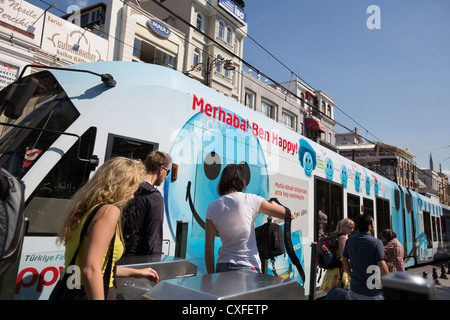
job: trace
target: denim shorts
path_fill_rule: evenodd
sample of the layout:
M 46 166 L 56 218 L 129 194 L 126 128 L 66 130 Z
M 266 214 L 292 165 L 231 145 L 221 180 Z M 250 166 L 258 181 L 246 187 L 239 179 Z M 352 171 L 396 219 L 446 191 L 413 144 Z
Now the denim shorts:
M 216 272 L 224 272 L 238 270 L 248 270 L 253 271 L 259 273 L 261 273 L 260 269 L 255 267 L 249 266 L 240 265 L 232 263 L 218 263 L 216 266 Z

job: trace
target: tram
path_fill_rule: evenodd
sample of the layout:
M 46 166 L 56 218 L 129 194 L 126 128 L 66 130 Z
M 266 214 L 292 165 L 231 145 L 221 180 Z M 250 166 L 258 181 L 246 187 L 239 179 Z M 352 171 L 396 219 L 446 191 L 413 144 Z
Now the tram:
M 316 143 L 276 122 L 176 71 L 156 65 L 131 62 L 98 62 L 44 70 L 20 79 L 0 92 L 0 102 L 4 108 L 1 118 L 0 165 L 25 182 L 26 214 L 28 221 L 16 282 L 14 299 L 47 299 L 64 265 L 64 248 L 56 244 L 56 236 L 67 205 L 76 191 L 85 183 L 100 164 L 115 155 L 143 159 L 150 151 L 158 149 L 169 153 L 173 160 L 173 171 L 160 188 L 165 201 L 164 254 L 173 255 L 177 220 L 189 221 L 186 258 L 196 265 L 200 274 L 206 272 L 204 264 L 204 223 L 207 205 L 218 197 L 216 190 L 221 171 L 227 164 L 234 163 L 244 166 L 248 178 L 246 192 L 258 194 L 267 199 L 275 197 L 295 214 L 291 229 L 293 247 L 307 276 L 303 279 L 286 254 L 277 257 L 275 263 L 277 275 L 298 281 L 307 291 L 318 283 L 310 283 L 311 245 L 318 237 L 318 210 L 328 215 L 327 231 L 334 230 L 338 221 L 345 217 L 354 218 L 363 212 L 371 214 L 375 222 L 375 237 L 386 227 L 395 230 L 404 248 L 405 267 L 427 262 L 449 254 L 450 208 L 405 188 Z M 256 225 L 264 223 L 266 219 L 259 215 Z M 220 239 L 216 238 L 215 249 L 220 248 Z M 270 265 L 267 273 L 273 274 Z M 283 226 L 284 221 L 274 221 Z

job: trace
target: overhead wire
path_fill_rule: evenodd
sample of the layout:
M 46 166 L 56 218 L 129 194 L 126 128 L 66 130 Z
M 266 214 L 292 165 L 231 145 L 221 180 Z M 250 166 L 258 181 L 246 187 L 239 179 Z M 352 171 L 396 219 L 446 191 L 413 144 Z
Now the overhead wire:
M 215 39 L 193 25 L 188 21 L 172 10 L 157 0 L 147 0 L 153 2 L 191 28 L 195 30 L 212 42 L 229 55 L 233 57 L 268 80 L 274 85 L 283 89 L 286 93 L 299 100 L 310 107 L 316 112 L 336 125 L 337 125 L 361 139 L 369 143 L 374 143 L 372 141 L 363 136 L 336 120 L 332 118 L 313 105 L 306 99 L 296 94 L 248 62 L 224 46 Z M 254 42 L 263 50 L 284 67 L 291 72 L 291 76 L 294 75 L 304 84 L 310 87 L 313 91 L 317 91 L 314 87 L 309 84 L 299 76 L 283 62 L 247 33 L 243 32 L 248 38 Z M 377 137 L 357 121 L 334 103 L 334 107 L 340 111 L 350 119 L 380 142 L 384 144 L 384 143 L 381 139 Z M 205 50 L 192 43 L 185 39 L 183 39 L 207 55 L 211 57 L 215 58 Z M 104 32 L 108 36 L 125 45 L 132 46 L 113 36 Z M 222 15 L 218 9 L 207 0 L 205 1 L 215 10 Z M 124 0 L 119 0 L 125 5 L 129 6 L 129 2 L 133 3 L 135 2 Z M 149 18 L 149 13 L 141 8 L 141 13 Z M 67 13 L 56 7 L 55 9 L 67 15 Z M 395 152 L 389 151 L 388 152 L 395 156 L 399 156 Z M 242 75 L 248 77 L 242 69 L 240 71 Z M 44 0 L 39 0 L 45 4 L 51 5 Z M 135 0 L 139 6 L 139 1 Z M 419 167 L 418 170 L 422 171 Z M 263 88 L 265 87 L 261 84 Z

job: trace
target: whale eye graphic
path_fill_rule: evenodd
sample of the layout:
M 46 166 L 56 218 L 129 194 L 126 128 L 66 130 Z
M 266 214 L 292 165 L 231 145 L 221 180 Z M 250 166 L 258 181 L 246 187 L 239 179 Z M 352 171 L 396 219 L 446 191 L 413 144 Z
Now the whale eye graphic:
M 239 163 L 239 166 L 244 169 L 245 175 L 245 186 L 249 186 L 248 185 L 250 182 L 251 177 L 250 168 L 248 164 L 244 161 L 243 161 Z
M 219 175 L 221 171 L 221 162 L 220 157 L 216 152 L 212 151 L 205 157 L 204 165 L 204 169 L 205 175 L 209 180 L 215 180 Z

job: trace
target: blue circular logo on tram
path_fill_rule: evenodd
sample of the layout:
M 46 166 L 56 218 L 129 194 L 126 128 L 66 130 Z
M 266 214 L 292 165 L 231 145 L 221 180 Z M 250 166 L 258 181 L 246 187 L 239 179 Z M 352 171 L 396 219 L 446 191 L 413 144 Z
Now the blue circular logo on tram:
M 326 177 L 329 180 L 333 180 L 334 172 L 334 168 L 333 163 L 331 159 L 327 157 L 325 161 L 325 167 L 324 169 Z
M 341 167 L 341 181 L 344 188 L 348 187 L 347 186 L 348 178 L 348 174 L 347 167 L 343 164 Z
M 355 174 L 354 183 L 355 181 L 355 187 L 356 191 L 360 191 L 361 182 L 360 178 L 360 174 L 359 171 L 356 171 Z

